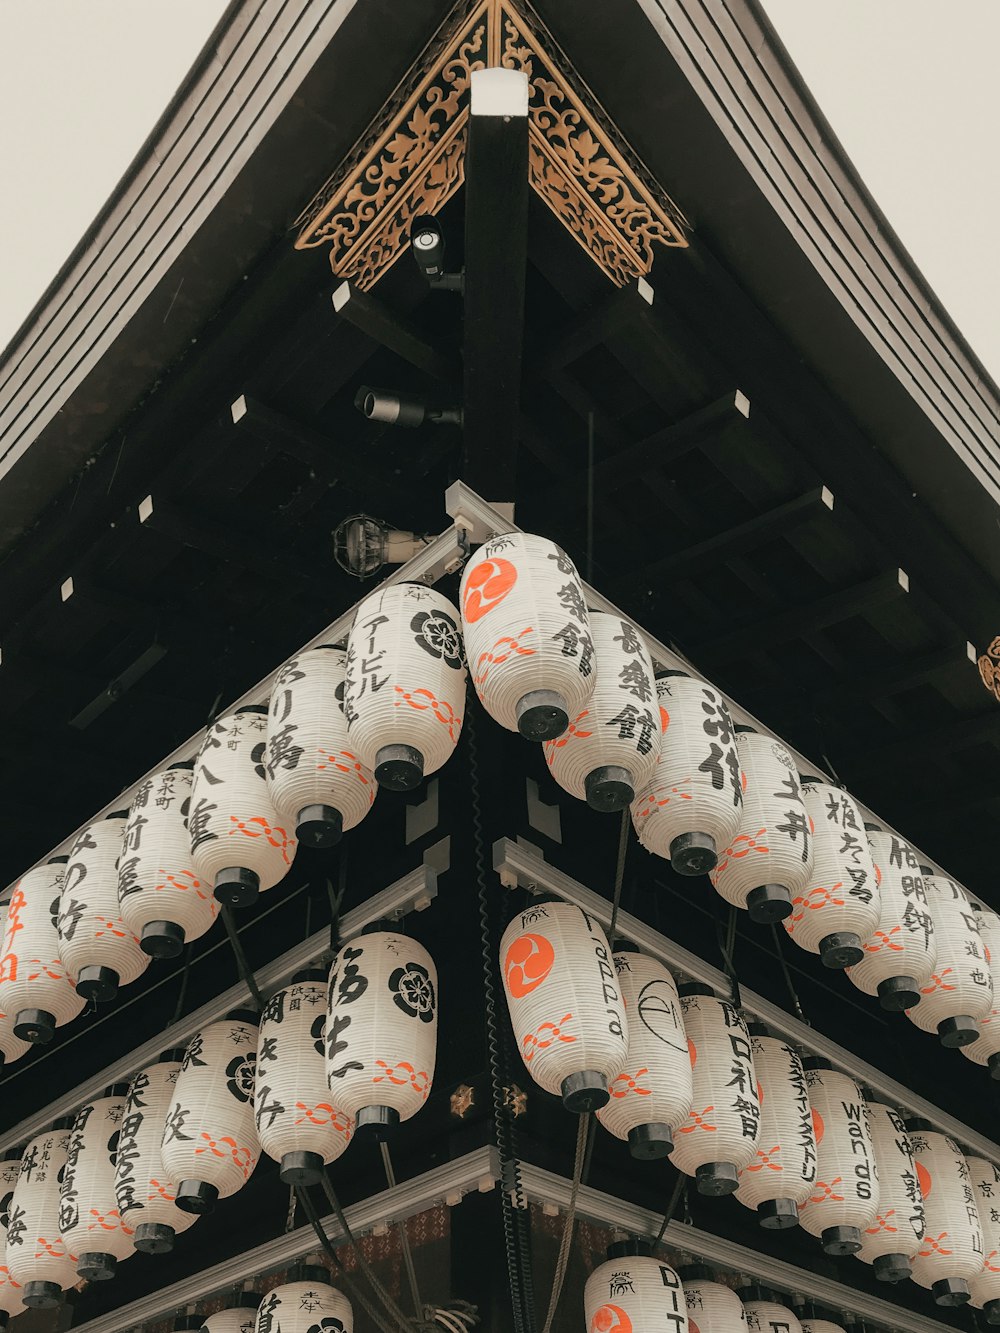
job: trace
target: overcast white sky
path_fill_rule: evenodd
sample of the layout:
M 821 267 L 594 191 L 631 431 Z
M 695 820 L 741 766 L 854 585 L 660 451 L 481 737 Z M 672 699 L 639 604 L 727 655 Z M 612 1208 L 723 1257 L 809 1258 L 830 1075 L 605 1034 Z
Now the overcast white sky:
M 1000 377 L 1000 284 L 998 278 L 1000 187 L 996 145 L 1000 128 L 1000 80 L 995 69 L 1000 43 L 1000 0 L 791 0 L 763 0 L 766 9 L 821 107 L 890 221 L 959 326 L 996 379 Z M 0 348 L 7 343 L 104 202 L 175 90 L 225 7 L 225 0 L 0 0 Z

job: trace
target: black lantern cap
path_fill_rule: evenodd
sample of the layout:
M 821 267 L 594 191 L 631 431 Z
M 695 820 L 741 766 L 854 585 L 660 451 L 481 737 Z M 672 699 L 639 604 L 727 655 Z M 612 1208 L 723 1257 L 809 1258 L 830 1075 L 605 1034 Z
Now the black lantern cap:
M 698 876 L 710 873 L 718 864 L 718 853 L 716 841 L 711 834 L 701 831 L 689 831 L 678 835 L 671 841 L 668 851 L 672 868 L 678 873 L 685 876 Z
M 777 1198 L 764 1201 L 757 1207 L 757 1214 L 758 1222 L 761 1227 L 768 1230 L 783 1230 L 797 1226 L 799 1221 L 797 1204 L 790 1198 Z
M 708 1162 L 697 1167 L 695 1175 L 697 1192 L 708 1197 L 720 1197 L 734 1192 L 738 1187 L 738 1170 L 731 1161 Z
M 713 988 L 705 983 L 697 982 L 683 982 L 678 987 L 678 993 L 681 997 L 696 996 L 702 996 L 718 998 Z
M 228 1302 L 227 1309 L 257 1309 L 263 1298 L 263 1293 L 251 1290 L 239 1293 Z M 320 1269 L 324 1274 L 326 1273 L 326 1269 Z
M 186 942 L 184 929 L 177 923 L 165 919 L 146 922 L 142 928 L 139 943 L 143 952 L 154 958 L 173 958 L 179 956 Z
M 555 739 L 563 734 L 569 726 L 569 714 L 567 701 L 558 691 L 539 689 L 528 693 L 518 700 L 515 709 L 517 730 L 526 740 L 541 742 Z
M 303 1263 L 295 1266 L 288 1272 L 288 1282 L 304 1282 L 331 1285 L 330 1273 L 323 1265 Z
M 911 1264 L 907 1255 L 900 1253 L 890 1253 L 877 1257 L 873 1262 L 873 1270 L 877 1279 L 882 1282 L 895 1283 L 908 1279 L 911 1275 Z
M 175 1200 L 176 1206 L 185 1212 L 199 1216 L 212 1212 L 219 1197 L 219 1190 L 210 1183 L 193 1179 L 186 1179 L 181 1181 L 178 1187 Z
M 921 1002 L 921 993 L 914 977 L 906 975 L 899 975 L 885 979 L 878 984 L 877 993 L 881 1007 L 888 1012 L 902 1012 L 912 1008 Z
M 611 1260 L 628 1257 L 650 1257 L 653 1253 L 653 1244 L 645 1239 L 632 1237 L 627 1239 L 613 1242 L 606 1248 L 606 1259 Z
M 945 1307 L 954 1307 L 966 1304 L 971 1298 L 971 1291 L 968 1284 L 964 1279 L 956 1278 L 945 1278 L 932 1283 L 931 1292 L 936 1304 Z
M 564 1106 L 570 1111 L 580 1114 L 597 1110 L 606 1105 L 610 1098 L 606 1077 L 601 1071 L 585 1070 L 567 1076 L 561 1083 L 561 1094 Z
M 171 1225 L 156 1223 L 141 1223 L 135 1229 L 134 1242 L 136 1249 L 142 1253 L 155 1254 L 162 1254 L 171 1252 L 174 1246 L 175 1230 Z
M 758 924 L 770 924 L 779 922 L 791 914 L 793 909 L 791 894 L 786 886 L 778 884 L 764 884 L 755 888 L 747 895 L 746 904 L 750 919 Z
M 712 1272 L 708 1265 L 703 1263 L 694 1263 L 680 1266 L 677 1271 L 682 1283 L 708 1281 L 714 1280 Z

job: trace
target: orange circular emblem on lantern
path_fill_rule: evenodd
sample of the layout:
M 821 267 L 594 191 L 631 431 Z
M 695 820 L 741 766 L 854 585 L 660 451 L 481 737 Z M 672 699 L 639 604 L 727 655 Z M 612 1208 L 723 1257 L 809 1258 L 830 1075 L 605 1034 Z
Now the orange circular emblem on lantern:
M 555 957 L 553 946 L 546 936 L 528 933 L 514 940 L 508 949 L 504 963 L 504 974 L 508 989 L 514 997 L 520 999 L 532 992 L 545 980 L 554 965 Z
M 696 1045 L 692 1039 L 688 1038 L 687 1043 L 690 1062 L 692 1069 L 695 1067 L 697 1060 L 697 1049 Z
M 821 1144 L 825 1131 L 825 1125 L 821 1114 L 814 1108 L 812 1108 L 812 1117 L 814 1133 L 817 1145 Z
M 926 1200 L 929 1196 L 932 1186 L 932 1178 L 930 1172 L 918 1161 L 916 1164 L 916 1172 L 919 1186 L 922 1198 Z
M 471 572 L 465 589 L 463 603 L 463 616 L 469 623 L 475 623 L 507 596 L 517 581 L 517 569 L 511 562 L 498 558 L 484 561 Z
M 596 1311 L 591 1320 L 590 1327 L 590 1333 L 632 1333 L 632 1323 L 627 1313 L 618 1306 L 611 1304 L 605 1304 Z

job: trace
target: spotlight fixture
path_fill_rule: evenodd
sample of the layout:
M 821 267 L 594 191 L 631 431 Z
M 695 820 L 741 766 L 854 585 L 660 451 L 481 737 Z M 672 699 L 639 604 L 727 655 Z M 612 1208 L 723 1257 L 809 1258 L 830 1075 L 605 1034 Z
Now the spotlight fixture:
M 425 279 L 431 287 L 461 293 L 464 289 L 464 276 L 462 272 L 446 272 L 444 267 L 445 255 L 445 244 L 443 232 L 437 220 L 429 215 L 418 215 L 411 224 L 410 237 L 414 257 Z
M 436 425 L 462 425 L 461 407 L 452 406 L 428 405 L 418 397 L 393 390 L 384 390 L 361 386 L 355 396 L 354 405 L 367 419 L 387 424 L 413 428 L 418 427 L 426 421 Z
M 428 542 L 428 537 L 410 532 L 393 529 L 388 523 L 360 512 L 343 520 L 333 531 L 334 551 L 335 559 L 342 569 L 362 580 L 374 574 L 386 564 L 403 564 Z

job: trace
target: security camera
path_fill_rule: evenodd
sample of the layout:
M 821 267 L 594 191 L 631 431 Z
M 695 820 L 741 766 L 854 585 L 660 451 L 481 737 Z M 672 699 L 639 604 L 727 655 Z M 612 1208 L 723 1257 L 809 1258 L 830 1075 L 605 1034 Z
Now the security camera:
M 436 425 L 462 425 L 462 413 L 460 407 L 428 405 L 419 398 L 392 390 L 381 390 L 361 385 L 354 399 L 354 405 L 367 419 L 393 425 L 413 428 L 421 425 L 426 421 Z
M 443 232 L 437 220 L 429 215 L 419 215 L 414 219 L 410 229 L 411 246 L 418 266 L 429 285 L 435 288 L 459 292 L 463 290 L 464 280 L 461 272 L 448 273 L 444 270 L 445 244 Z

